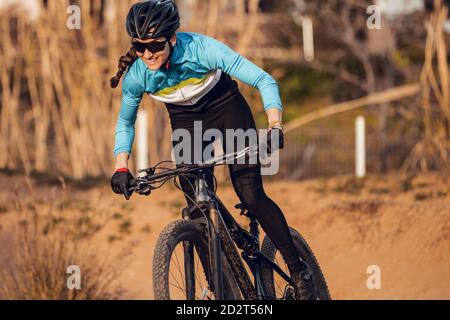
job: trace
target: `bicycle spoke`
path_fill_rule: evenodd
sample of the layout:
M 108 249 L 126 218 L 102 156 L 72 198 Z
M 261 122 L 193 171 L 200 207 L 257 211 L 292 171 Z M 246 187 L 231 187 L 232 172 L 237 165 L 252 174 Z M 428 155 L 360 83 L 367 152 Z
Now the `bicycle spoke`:
M 283 290 L 278 283 L 278 281 L 274 280 L 275 283 L 279 290 L 277 290 L 277 294 L 278 292 L 281 296 L 283 294 Z
M 171 270 L 170 265 L 169 268 L 169 273 L 173 279 L 176 283 L 176 286 L 174 283 L 174 286 L 180 290 L 185 296 L 186 292 L 186 289 L 184 285 L 183 277 L 183 276 L 180 271 L 179 267 L 175 269 L 177 269 L 181 276 L 181 279 L 180 279 L 183 284 L 183 285 L 180 285 L 179 280 L 178 282 L 177 278 Z M 175 259 L 178 266 L 179 266 L 179 262 L 177 257 L 176 248 L 176 246 L 174 250 L 175 254 Z M 175 264 L 175 261 L 174 262 Z
M 178 286 L 174 284 L 169 281 L 169 285 L 171 285 L 183 292 L 185 290 L 183 289 Z
M 175 283 L 169 281 L 169 285 L 170 285 L 180 290 L 181 291 L 185 290 L 178 285 L 180 284 L 175 284 Z
M 181 285 L 179 284 L 177 279 L 176 278 L 170 270 L 169 268 L 169 272 L 172 277 L 175 281 L 176 282 L 177 282 L 178 287 L 180 287 L 180 289 L 184 290 L 179 286 Z
M 277 278 L 281 278 L 283 281 L 285 287 L 287 284 L 287 283 L 282 277 L 277 274 L 275 278 L 275 276 L 274 275 L 274 280 L 275 284 L 279 290 L 277 290 L 275 291 L 279 294 L 280 298 L 283 297 L 283 296 L 285 292 L 285 288 L 284 290 L 276 279 L 277 276 Z M 279 256 L 277 255 L 278 251 L 275 254 L 275 260 L 276 264 L 280 266 L 281 265 L 279 261 Z M 287 265 L 284 261 L 284 259 L 282 259 L 285 267 L 283 271 L 285 271 L 285 273 L 287 269 Z
M 199 288 L 203 296 L 200 299 L 204 300 L 205 298 L 211 300 L 208 295 L 204 295 L 205 290 L 209 291 L 210 293 L 208 283 L 206 276 L 206 272 L 204 269 L 202 272 L 203 267 L 197 247 L 196 248 L 196 253 L 197 251 L 196 257 L 198 262 L 196 265 L 196 271 L 195 275 L 196 277 L 196 281 L 199 285 Z M 201 266 L 197 268 L 197 265 Z M 196 272 L 199 271 L 199 273 Z M 201 279 L 198 278 L 201 277 Z M 200 280 L 203 279 L 205 280 Z
M 181 271 L 179 262 L 178 257 L 176 250 L 176 248 L 179 246 L 177 245 L 178 246 L 174 249 L 176 262 L 177 262 L 177 268 L 179 275 L 180 273 L 181 279 L 182 280 L 184 278 L 183 275 L 182 271 Z M 183 285 L 183 288 L 185 288 L 185 292 L 186 290 L 184 283 L 186 282 L 182 281 Z
M 203 269 L 202 259 L 200 256 L 198 246 L 194 245 L 195 250 L 193 251 L 194 277 L 195 284 L 194 293 L 194 298 L 197 300 L 212 300 L 213 293 L 209 289 L 208 283 L 205 272 Z M 183 243 L 181 241 L 175 248 L 172 253 L 172 263 L 169 269 L 169 274 L 171 279 L 168 284 L 173 287 L 176 292 L 181 291 L 184 298 L 187 291 L 185 280 L 184 267 L 182 271 L 182 268 L 180 267 L 185 265 L 181 263 L 181 258 L 178 257 L 178 250 L 179 248 L 183 249 L 183 255 L 184 253 L 184 248 L 181 244 Z M 177 271 L 172 270 L 176 269 Z

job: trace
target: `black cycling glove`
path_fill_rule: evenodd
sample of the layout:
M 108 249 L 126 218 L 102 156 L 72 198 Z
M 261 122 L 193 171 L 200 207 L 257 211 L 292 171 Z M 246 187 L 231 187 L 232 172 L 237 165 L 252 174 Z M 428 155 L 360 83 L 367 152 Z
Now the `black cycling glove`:
M 111 179 L 111 187 L 114 192 L 118 194 L 122 194 L 124 195 L 126 200 L 129 200 L 133 192 L 130 188 L 131 186 L 131 182 L 134 178 L 132 174 L 125 168 L 121 169 L 118 169 L 114 174 Z
M 282 129 L 278 127 L 273 127 L 268 131 L 267 136 L 267 151 L 268 155 L 269 155 L 279 149 L 283 149 L 284 145 L 284 134 Z M 272 151 L 272 139 L 276 139 L 277 136 L 278 140 L 273 141 L 273 145 L 274 149 Z

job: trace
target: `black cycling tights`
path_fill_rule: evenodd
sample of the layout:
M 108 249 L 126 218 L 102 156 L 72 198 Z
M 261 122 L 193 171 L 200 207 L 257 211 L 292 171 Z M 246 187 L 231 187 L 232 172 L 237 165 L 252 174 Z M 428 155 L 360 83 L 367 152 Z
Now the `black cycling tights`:
M 226 147 L 226 138 L 225 129 L 255 129 L 255 123 L 250 108 L 242 95 L 237 89 L 237 84 L 223 75 L 221 81 L 193 108 L 189 106 L 184 107 L 171 105 L 166 105 L 170 116 L 172 130 L 181 129 L 186 129 L 194 136 L 194 121 L 201 121 L 203 133 L 206 129 L 214 128 L 220 130 L 224 139 L 221 144 Z M 277 204 L 268 197 L 264 191 L 259 162 L 255 164 L 249 164 L 247 160 L 245 164 L 228 164 L 233 187 L 240 200 L 245 206 L 257 219 L 265 232 L 280 251 L 291 273 L 300 271 L 302 267 L 299 260 L 285 217 Z M 184 192 L 194 199 L 193 180 L 180 178 L 180 183 Z M 223 89 L 228 85 L 228 90 Z M 174 146 L 178 143 L 174 142 Z

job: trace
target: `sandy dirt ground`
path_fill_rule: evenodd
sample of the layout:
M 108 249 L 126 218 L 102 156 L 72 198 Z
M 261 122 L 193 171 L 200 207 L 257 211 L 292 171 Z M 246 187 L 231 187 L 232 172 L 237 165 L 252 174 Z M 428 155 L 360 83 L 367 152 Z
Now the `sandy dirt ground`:
M 300 182 L 265 182 L 266 193 L 277 202 L 284 212 L 290 225 L 299 231 L 306 238 L 320 263 L 333 299 L 450 299 L 450 184 L 446 179 L 437 175 L 410 177 L 392 175 L 383 177 L 368 177 L 363 182 L 347 177 Z M 17 217 L 17 203 L 19 198 L 22 203 L 33 202 L 45 205 L 63 201 L 71 204 L 88 215 L 95 215 L 100 211 L 114 217 L 91 241 L 100 255 L 112 255 L 125 246 L 131 247 L 130 255 L 126 256 L 127 267 L 117 280 L 125 291 L 121 298 L 130 299 L 153 299 L 153 292 L 151 274 L 154 245 L 161 230 L 170 222 L 180 217 L 180 208 L 184 206 L 184 198 L 175 188 L 167 186 L 148 197 L 135 196 L 127 203 L 122 197 L 112 194 L 108 186 L 99 186 L 85 190 L 68 185 L 64 189 L 57 183 L 53 185 L 42 184 L 38 181 L 2 175 L 1 180 L 10 182 L 0 188 L 0 242 L 12 229 Z M 369 290 L 367 286 L 368 266 L 379 266 L 381 273 L 381 288 Z M 218 194 L 230 210 L 238 201 L 230 185 L 220 185 Z M 234 211 L 238 221 L 243 224 L 248 223 Z M 19 190 L 31 190 L 26 193 Z

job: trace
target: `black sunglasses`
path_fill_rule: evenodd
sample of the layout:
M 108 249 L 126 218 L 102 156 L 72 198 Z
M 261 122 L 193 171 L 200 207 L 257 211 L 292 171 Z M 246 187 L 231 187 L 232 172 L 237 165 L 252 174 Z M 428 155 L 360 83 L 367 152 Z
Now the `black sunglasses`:
M 143 43 L 135 41 L 132 41 L 131 43 L 136 52 L 140 53 L 144 53 L 147 48 L 151 53 L 154 53 L 162 51 L 163 51 L 165 47 L 165 45 L 168 40 L 163 40 L 165 41 L 153 41 L 149 43 Z

